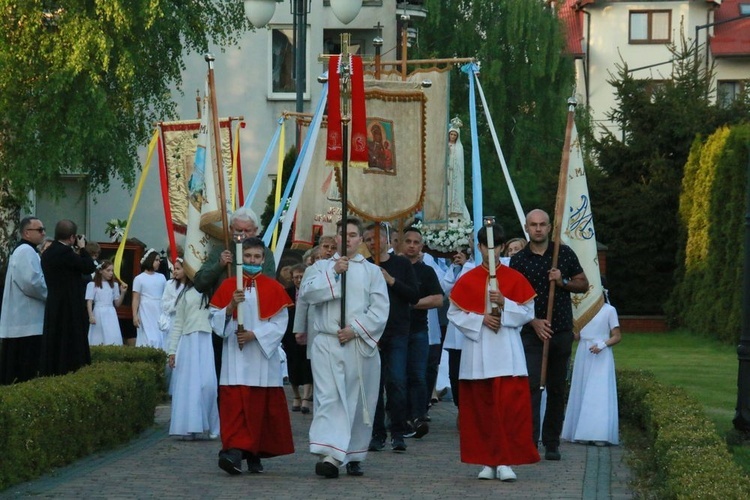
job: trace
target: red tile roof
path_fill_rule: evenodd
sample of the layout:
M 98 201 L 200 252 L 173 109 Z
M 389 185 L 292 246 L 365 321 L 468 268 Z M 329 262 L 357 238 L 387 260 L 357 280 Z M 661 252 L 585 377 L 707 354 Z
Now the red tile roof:
M 711 37 L 709 42 L 711 51 L 714 57 L 729 57 L 750 56 L 750 16 L 745 18 L 733 21 L 720 25 L 714 26 L 714 36 Z M 718 22 L 728 20 L 740 16 L 740 4 L 750 4 L 750 0 L 723 0 L 721 6 L 716 10 L 714 22 Z
M 578 9 L 579 3 L 587 4 L 591 1 L 566 0 L 564 5 L 559 6 L 558 15 L 564 24 L 566 43 L 566 51 L 577 58 L 583 57 L 584 53 L 582 42 L 584 38 L 583 31 L 583 13 Z

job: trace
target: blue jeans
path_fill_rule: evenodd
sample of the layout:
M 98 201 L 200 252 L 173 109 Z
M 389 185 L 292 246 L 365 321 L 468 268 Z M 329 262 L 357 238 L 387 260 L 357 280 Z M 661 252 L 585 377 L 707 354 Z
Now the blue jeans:
M 384 388 L 387 395 L 387 407 L 390 417 L 390 424 L 391 436 L 403 437 L 405 431 L 407 416 L 407 359 L 409 339 L 408 334 L 400 334 L 380 339 L 381 372 L 379 393 L 373 425 L 373 437 L 386 439 Z
M 410 332 L 408 340 L 407 375 L 408 379 L 409 411 L 408 415 L 410 420 L 414 420 L 422 417 L 426 414 L 428 401 L 426 377 L 428 356 L 429 352 L 429 343 L 428 330 L 416 332 Z

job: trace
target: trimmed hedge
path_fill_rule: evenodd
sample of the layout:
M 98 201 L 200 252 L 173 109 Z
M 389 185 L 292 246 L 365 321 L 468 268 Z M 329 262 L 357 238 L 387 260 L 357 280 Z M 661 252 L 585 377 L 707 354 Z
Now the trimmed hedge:
M 0 388 L 0 491 L 12 485 L 27 481 L 94 452 L 110 448 L 127 441 L 153 424 L 154 414 L 161 388 L 158 382 L 162 376 L 152 363 L 136 362 L 99 362 L 64 376 L 39 378 L 23 383 Z
M 750 480 L 744 474 L 740 466 L 734 462 L 726 445 L 717 433 L 713 423 L 706 418 L 701 406 L 683 390 L 658 383 L 651 372 L 631 370 L 618 370 L 617 380 L 620 417 L 645 432 L 654 469 L 658 491 L 654 492 L 657 498 L 672 499 L 714 498 L 719 499 L 750 498 Z
M 149 347 L 109 346 L 92 346 L 90 349 L 91 352 L 92 364 L 116 362 L 143 362 L 151 364 L 153 366 L 157 384 L 161 393 L 160 395 L 162 399 L 167 394 L 166 389 L 166 380 L 165 373 L 167 362 L 167 356 L 166 352 L 160 349 Z

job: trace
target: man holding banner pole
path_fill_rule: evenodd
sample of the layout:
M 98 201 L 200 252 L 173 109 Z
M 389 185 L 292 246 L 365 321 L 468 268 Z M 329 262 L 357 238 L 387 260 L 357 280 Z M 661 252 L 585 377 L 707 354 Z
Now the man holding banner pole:
M 573 315 L 570 293 L 584 293 L 589 287 L 588 281 L 576 254 L 569 246 L 559 244 L 559 238 L 552 245 L 550 237 L 551 227 L 549 215 L 542 210 L 536 209 L 529 212 L 526 217 L 525 229 L 530 239 L 529 244 L 511 259 L 510 267 L 519 271 L 530 281 L 537 295 L 535 302 L 535 318 L 524 327 L 521 334 L 528 367 L 532 406 L 533 428 L 533 442 L 538 442 L 540 427 L 540 410 L 542 391 L 540 381 L 543 368 L 543 352 L 547 343 L 548 352 L 546 376 L 547 405 L 542 430 L 542 442 L 545 447 L 545 460 L 560 460 L 559 444 L 564 415 L 566 374 L 573 341 Z M 547 314 L 549 301 L 552 305 L 551 320 Z

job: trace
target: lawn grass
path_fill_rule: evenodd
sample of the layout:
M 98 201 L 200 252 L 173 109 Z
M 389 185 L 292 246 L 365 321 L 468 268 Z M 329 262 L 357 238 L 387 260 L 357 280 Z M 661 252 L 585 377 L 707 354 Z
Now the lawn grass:
M 735 347 L 681 329 L 663 333 L 641 333 L 623 334 L 622 342 L 614 347 L 615 364 L 618 369 L 638 369 L 651 371 L 660 382 L 682 388 L 703 405 L 706 415 L 715 425 L 718 433 L 723 439 L 733 428 L 732 419 L 734 418 L 737 394 L 738 357 Z M 750 474 L 750 446 L 731 446 L 736 461 Z
M 615 363 L 617 368 L 628 369 L 641 369 L 653 372 L 659 381 L 682 388 L 703 404 L 707 417 L 714 422 L 721 436 L 731 429 L 736 406 L 738 363 L 736 348 L 684 330 L 675 330 L 667 333 L 643 333 L 623 334 L 623 341 L 614 348 Z

